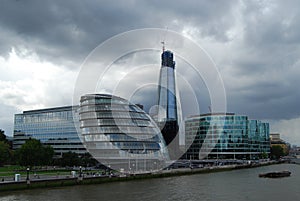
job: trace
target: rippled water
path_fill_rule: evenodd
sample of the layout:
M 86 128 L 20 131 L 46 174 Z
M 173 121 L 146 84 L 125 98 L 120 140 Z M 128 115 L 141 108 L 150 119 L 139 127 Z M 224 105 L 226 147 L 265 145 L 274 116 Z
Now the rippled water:
M 89 201 L 100 200 L 107 200 L 114 201 L 118 200 L 127 201 L 141 200 L 143 201 L 166 200 L 184 200 L 193 201 L 204 200 L 240 201 L 244 200 L 255 201 L 277 201 L 288 200 L 295 201 L 300 200 L 300 165 L 284 164 L 280 165 L 275 165 L 251 169 L 247 169 L 224 172 L 175 177 L 122 182 L 118 182 L 93 185 L 87 185 L 68 187 L 42 189 L 10 192 L 0 193 L 0 200 L 7 201 L 57 201 L 64 200 L 68 201 L 85 200 Z M 290 170 L 293 176 L 277 179 L 259 178 L 257 174 L 277 170 Z

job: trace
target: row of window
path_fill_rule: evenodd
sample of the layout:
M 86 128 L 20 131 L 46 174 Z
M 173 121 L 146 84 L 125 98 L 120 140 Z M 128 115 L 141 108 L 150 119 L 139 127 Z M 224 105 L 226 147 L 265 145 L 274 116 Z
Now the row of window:
M 92 144 L 94 145 L 89 145 L 93 148 L 102 149 L 123 149 L 130 150 L 128 149 L 137 150 L 145 150 L 150 149 L 155 150 L 159 150 L 160 148 L 159 144 L 154 142 L 112 142 L 96 142 Z
M 80 109 L 80 113 L 92 111 L 98 111 L 96 112 L 105 111 L 116 111 L 139 112 L 137 113 L 141 112 L 141 109 L 135 106 L 131 105 L 110 105 L 104 104 L 100 105 L 99 104 L 95 105 L 83 105 Z
M 115 118 L 125 118 L 142 119 L 147 120 L 149 119 L 145 114 L 128 112 L 123 112 L 124 111 L 120 112 L 112 112 L 114 113 L 108 112 L 92 112 L 84 113 L 80 115 L 80 120 L 96 118 L 108 119 Z
M 148 134 L 150 135 L 155 134 L 154 129 L 149 127 L 84 127 L 81 129 L 82 133 L 83 134 L 102 134 L 107 133 L 105 134 L 112 133 L 120 133 L 133 134 L 137 134 L 141 133 Z
M 54 112 L 35 114 L 29 114 L 25 115 L 23 114 L 19 114 L 15 115 L 15 123 L 26 123 L 39 122 L 56 121 L 71 120 L 73 119 L 73 115 L 72 111 L 65 111 L 61 112 Z
M 146 142 L 144 141 L 153 142 L 159 142 L 161 141 L 158 136 L 158 135 L 153 136 L 145 135 L 140 135 L 133 137 L 128 135 L 122 134 L 105 134 L 107 135 L 100 134 L 96 135 L 90 134 L 83 136 L 83 139 L 88 142 L 107 141 L 113 142 L 118 141 L 141 141 Z
M 88 99 L 87 100 L 81 101 L 81 106 L 88 105 L 100 104 L 104 103 L 109 105 L 112 104 L 127 104 L 128 106 L 128 102 L 115 98 L 117 99 L 105 98 L 100 98 L 100 99 L 96 97 Z
M 150 121 L 148 120 L 129 119 L 128 119 L 90 119 L 82 121 L 81 122 L 81 127 L 92 126 L 148 126 L 153 127 L 150 123 Z
M 29 128 L 23 127 L 22 128 L 18 127 L 20 128 L 16 128 L 14 129 L 21 131 L 19 132 L 24 132 L 28 134 L 41 133 L 68 133 L 76 131 L 77 130 L 73 127 L 62 128 L 56 127 L 44 127 L 38 128 L 40 127 L 35 128 L 33 127 Z

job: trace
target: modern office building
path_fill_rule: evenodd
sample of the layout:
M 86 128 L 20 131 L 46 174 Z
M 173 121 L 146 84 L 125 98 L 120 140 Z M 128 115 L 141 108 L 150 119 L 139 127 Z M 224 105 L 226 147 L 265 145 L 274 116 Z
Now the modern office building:
M 196 116 L 192 116 L 185 121 L 186 141 L 187 148 L 186 159 L 191 159 L 195 160 L 204 159 L 256 159 L 261 158 L 263 154 L 265 155 L 270 153 L 269 125 L 268 123 L 264 123 L 258 120 L 249 120 L 247 116 L 240 115 L 236 115 L 233 113 L 210 113 L 208 114 L 203 114 Z
M 179 138 L 177 134 L 178 132 L 178 124 L 177 103 L 176 94 L 175 71 L 175 62 L 173 59 L 173 53 L 170 51 L 163 51 L 161 58 L 162 60 L 160 72 L 158 92 L 159 96 L 158 97 L 158 114 L 156 119 L 157 123 L 160 128 L 166 143 L 168 145 L 171 158 L 176 159 L 176 153 L 179 148 Z
M 124 99 L 116 96 L 105 94 L 91 94 L 82 96 L 80 102 L 80 110 L 79 114 L 81 131 L 83 144 L 92 155 L 93 157 L 103 164 L 114 169 L 131 173 L 134 172 L 149 171 L 159 169 L 164 167 L 165 161 L 169 159 L 168 152 L 162 135 L 159 129 L 147 113 L 145 113 L 139 106 L 135 105 Z
M 14 125 L 14 131 L 13 148 L 16 149 L 21 147 L 25 143 L 27 139 L 32 138 L 40 140 L 44 145 L 49 145 L 53 147 L 55 152 L 56 157 L 60 157 L 63 153 L 71 151 L 80 154 L 86 153 L 86 150 L 82 144 L 77 133 L 74 123 L 73 118 L 72 106 L 68 106 L 64 107 L 60 107 L 43 109 L 35 110 L 25 111 L 21 114 L 15 114 Z

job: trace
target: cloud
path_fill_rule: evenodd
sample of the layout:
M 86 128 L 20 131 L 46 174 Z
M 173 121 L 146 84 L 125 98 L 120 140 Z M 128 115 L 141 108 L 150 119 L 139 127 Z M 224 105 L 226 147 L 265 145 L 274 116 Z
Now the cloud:
M 134 29 L 154 27 L 165 28 L 181 33 L 195 41 L 211 55 L 219 70 L 225 84 L 227 95 L 228 111 L 248 115 L 252 118 L 280 121 L 298 118 L 300 113 L 298 102 L 300 95 L 299 89 L 300 63 L 300 21 L 299 2 L 295 0 L 285 1 L 251 1 L 235 0 L 223 2 L 217 1 L 145 1 L 135 0 L 112 2 L 107 0 L 83 2 L 78 0 L 55 1 L 51 0 L 40 1 L 35 0 L 25 1 L 2 1 L 0 11 L 0 68 L 1 110 L 9 106 L 10 119 L 13 112 L 39 107 L 59 106 L 71 103 L 73 89 L 77 74 L 83 61 L 92 50 L 107 39 L 117 34 Z M 137 59 L 151 62 L 151 58 L 144 55 L 133 60 L 127 60 L 123 67 L 136 63 L 141 63 Z M 198 90 L 202 95 L 203 105 L 208 105 L 208 92 L 201 86 Z M 192 80 L 192 74 L 181 72 L 191 83 L 199 80 Z M 150 88 L 145 89 L 145 93 L 149 94 L 153 93 Z M 128 84 L 135 77 L 127 77 Z M 119 75 L 112 75 L 111 82 Z M 162 38 L 168 38 L 168 31 Z M 208 111 L 202 105 L 201 111 Z M 290 134 L 294 138 L 299 137 L 294 134 Z M 141 76 L 139 78 L 135 83 L 139 83 Z M 289 125 L 281 124 L 284 128 Z
M 300 143 L 300 117 L 296 117 L 296 118 L 285 120 L 280 120 L 273 123 L 271 128 L 272 128 L 271 132 L 272 131 L 276 133 L 280 133 L 281 134 L 281 138 L 293 145 L 299 145 Z
M 72 102 L 72 98 L 73 86 L 75 81 L 76 75 L 73 71 L 54 65 L 48 62 L 41 62 L 36 55 L 26 56 L 28 57 L 22 57 L 12 50 L 7 59 L 0 57 L 0 71 L 2 72 L 0 75 L 0 97 L 1 123 L 8 134 L 12 134 L 13 114 L 19 113 L 25 110 L 37 109 L 54 106 L 70 105 Z
M 7 54 L 10 50 L 11 46 L 17 47 L 22 46 L 35 52 L 43 58 L 59 64 L 66 64 L 69 60 L 74 62 L 68 63 L 72 68 L 76 68 L 76 62 L 80 62 L 86 57 L 89 52 L 106 39 L 116 34 L 134 29 L 148 27 L 159 27 L 163 28 L 168 27 L 174 30 L 181 30 L 185 24 L 201 26 L 201 34 L 207 36 L 214 36 L 219 39 L 226 38 L 222 31 L 230 26 L 230 21 L 225 16 L 229 13 L 235 1 L 229 1 L 225 4 L 216 2 L 205 2 L 191 1 L 187 4 L 180 1 L 166 2 L 131 1 L 114 3 L 110 1 L 91 1 L 84 3 L 78 0 L 54 1 L 47 0 L 42 2 L 35 0 L 27 1 L 3 1 L 0 10 L 0 22 L 3 32 L 3 37 L 0 39 L 3 44 L 0 50 L 1 54 Z

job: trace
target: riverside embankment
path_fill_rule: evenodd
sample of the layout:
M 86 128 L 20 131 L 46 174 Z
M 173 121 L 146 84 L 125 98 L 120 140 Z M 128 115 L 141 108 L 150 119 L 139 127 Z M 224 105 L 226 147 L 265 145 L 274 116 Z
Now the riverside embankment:
M 275 164 L 280 163 L 273 161 L 270 161 L 257 164 L 242 164 L 236 165 L 216 166 L 200 168 L 196 168 L 192 169 L 188 168 L 173 169 L 141 174 L 121 175 L 107 176 L 109 175 L 100 176 L 92 175 L 94 176 L 77 177 L 55 178 L 32 179 L 27 181 L 26 180 L 18 181 L 5 181 L 0 183 L 0 191 L 5 191 L 26 189 L 30 189 L 50 187 L 56 187 L 77 185 L 94 184 L 109 182 L 124 181 L 144 179 L 158 178 L 179 176 L 183 175 L 200 174 L 217 172 L 224 171 L 229 171 L 239 169 L 248 168 L 252 168 Z

